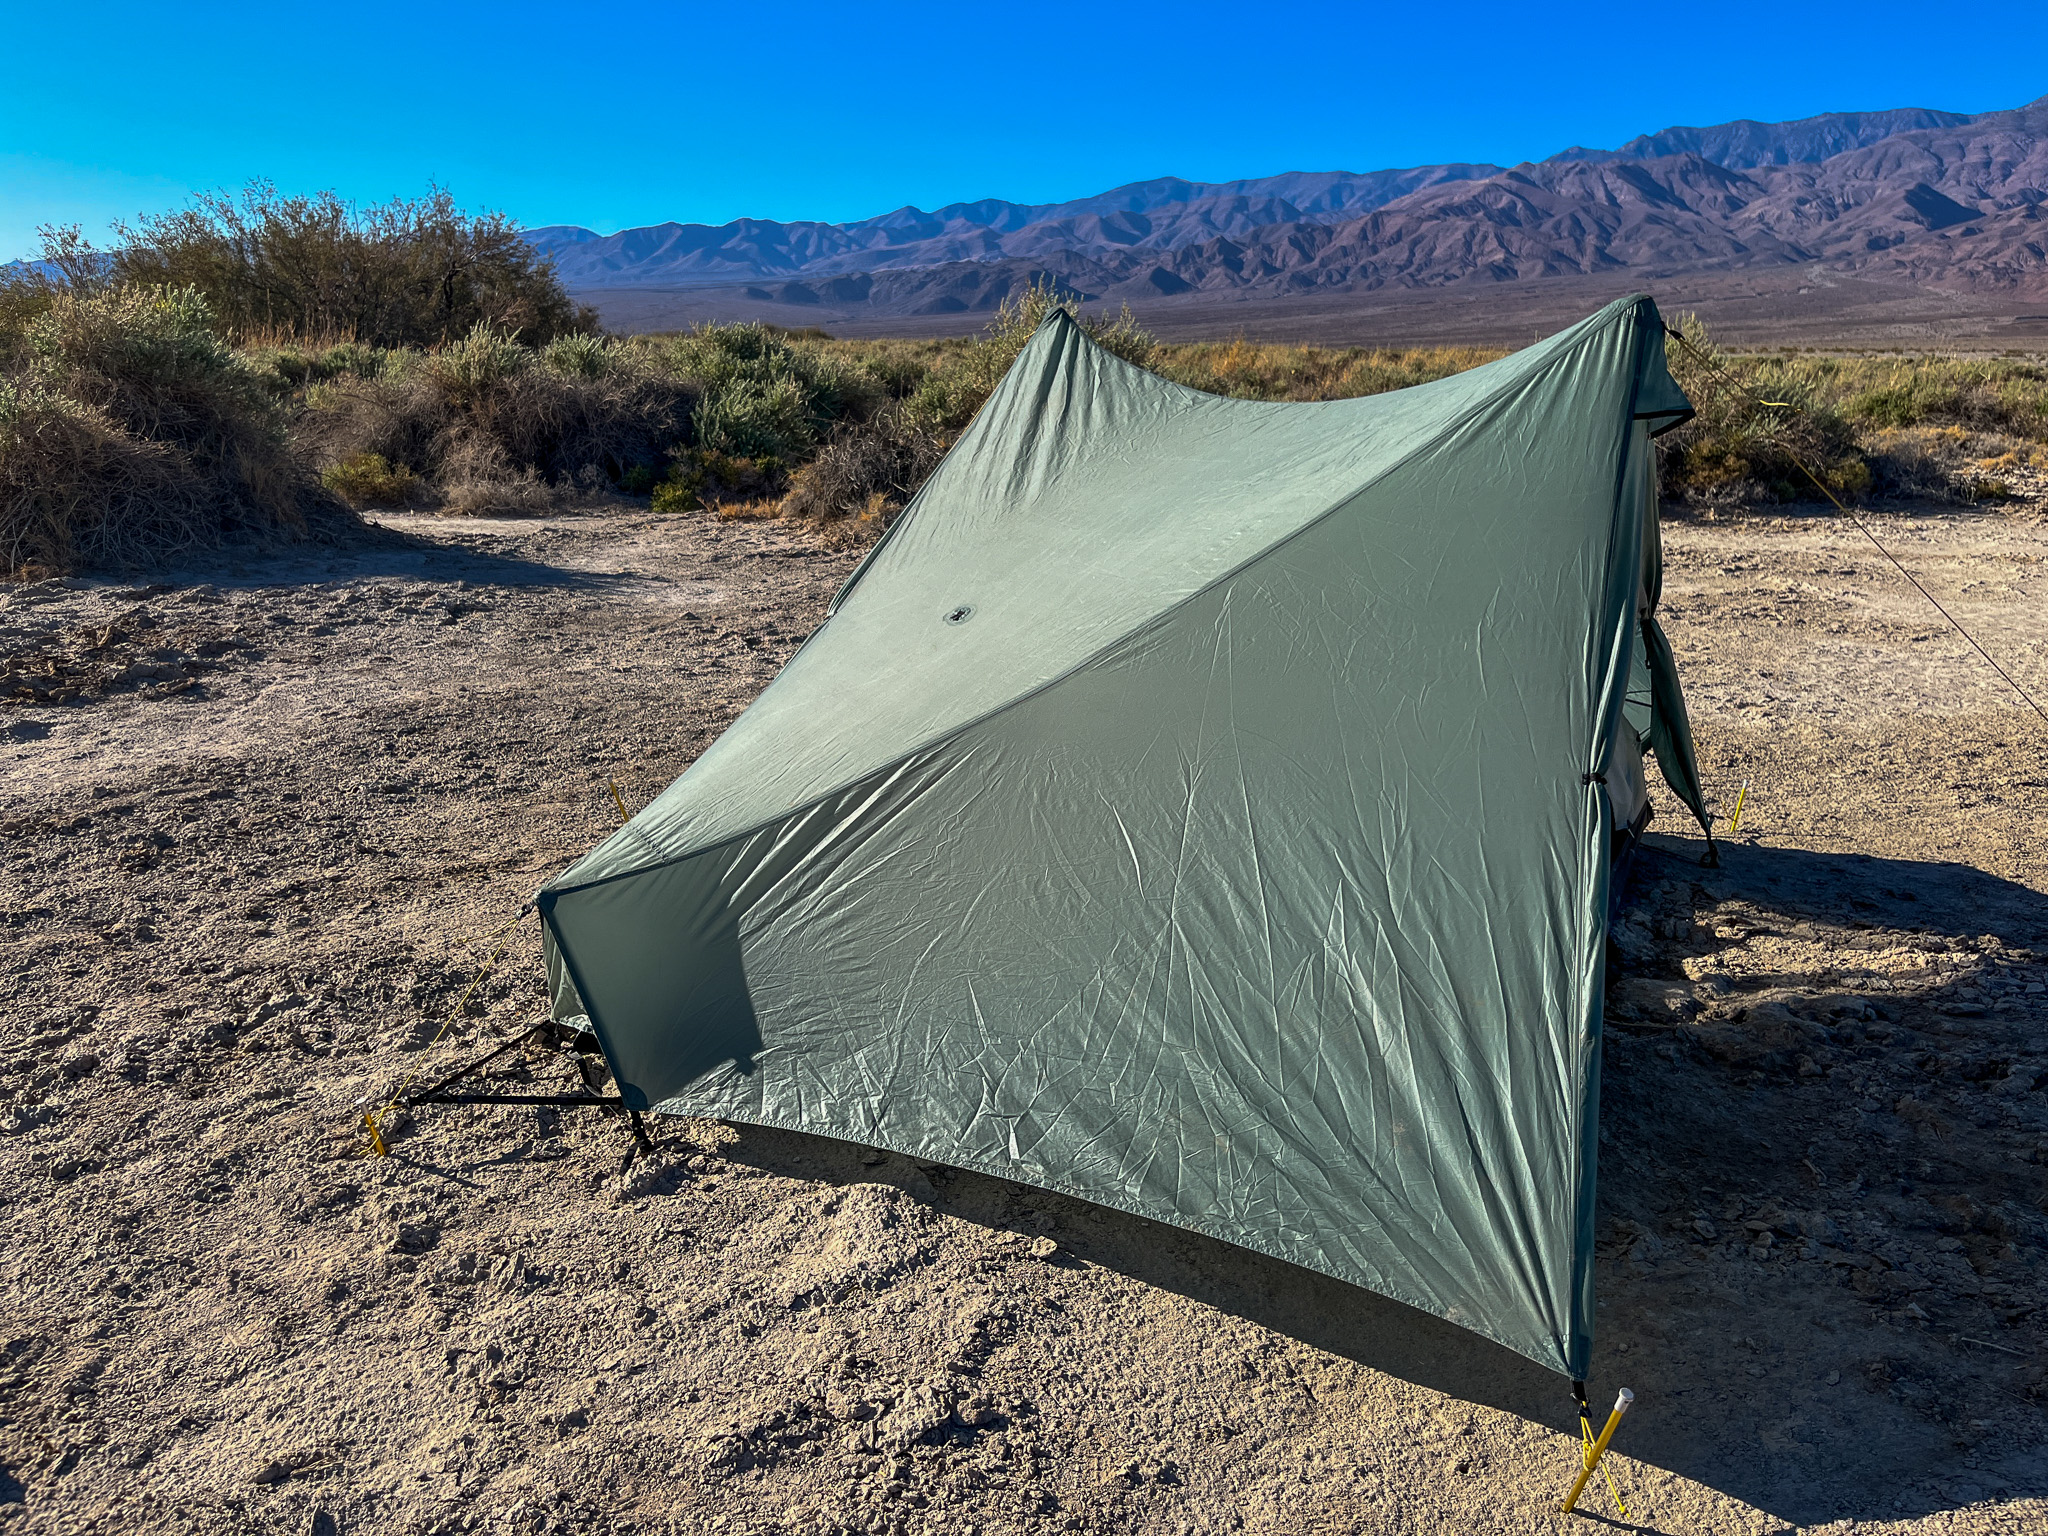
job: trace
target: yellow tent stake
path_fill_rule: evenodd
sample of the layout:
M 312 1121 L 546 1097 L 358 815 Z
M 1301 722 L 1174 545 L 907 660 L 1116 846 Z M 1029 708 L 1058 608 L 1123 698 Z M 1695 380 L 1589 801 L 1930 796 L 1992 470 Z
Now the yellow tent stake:
M 621 793 L 615 781 L 611 781 L 610 786 L 622 820 L 622 824 L 630 821 L 630 816 L 625 807 Z
M 1585 1454 L 1583 1467 L 1562 1506 L 1562 1512 L 1570 1513 L 1595 1469 L 1599 1464 L 1624 1415 L 1634 1401 L 1634 1393 L 1624 1386 L 1620 1391 L 1610 1416 L 1599 1437 Z
M 377 1156 L 382 1157 L 389 1155 L 387 1147 L 383 1140 L 375 1112 L 366 1112 L 363 1118 L 363 1123 L 368 1130 L 372 1145 Z
M 1729 830 L 1731 834 L 1738 831 L 1747 791 L 1750 786 L 1749 781 L 1744 781 L 1740 789 L 1730 822 Z
M 1621 1517 L 1626 1517 L 1627 1510 L 1611 1471 L 1603 1462 L 1600 1469 L 1608 1485 L 1618 1513 Z M 1580 1423 L 1583 1445 L 1583 1455 L 1590 1457 L 1593 1446 L 1593 1438 L 1589 1422 L 1582 1416 Z

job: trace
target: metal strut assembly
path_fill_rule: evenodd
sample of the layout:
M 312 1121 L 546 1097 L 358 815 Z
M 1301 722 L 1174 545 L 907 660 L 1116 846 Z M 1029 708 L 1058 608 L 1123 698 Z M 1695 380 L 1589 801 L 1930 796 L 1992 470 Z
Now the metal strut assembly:
M 386 1107 L 387 1111 L 427 1104 L 474 1105 L 522 1105 L 559 1107 L 592 1107 L 609 1113 L 627 1112 L 632 1138 L 622 1173 L 642 1151 L 651 1153 L 656 1149 L 644 1126 L 640 1110 L 628 1108 L 621 1092 L 607 1092 L 603 1070 L 587 1059 L 602 1050 L 596 1036 L 587 1030 L 572 1030 L 552 1019 L 542 1019 L 425 1087 L 408 1092 L 403 1086 Z M 574 1052 L 583 1089 L 565 1093 L 452 1092 L 456 1086 L 499 1057 L 539 1039 Z M 388 1155 L 377 1114 L 364 1117 L 370 1129 L 372 1149 L 379 1155 Z
M 593 1107 L 611 1113 L 627 1112 L 631 1139 L 619 1171 L 623 1175 L 642 1152 L 652 1154 L 656 1148 L 643 1123 L 641 1110 L 628 1108 L 620 1092 L 604 1093 L 603 1071 L 588 1059 L 602 1050 L 596 1036 L 587 1030 L 572 1030 L 551 1019 L 546 1019 L 403 1100 L 407 1106 L 424 1103 Z M 447 1090 L 491 1061 L 538 1037 L 545 1037 L 558 1046 L 573 1049 L 584 1088 L 580 1093 L 526 1094 L 475 1092 L 460 1093 Z

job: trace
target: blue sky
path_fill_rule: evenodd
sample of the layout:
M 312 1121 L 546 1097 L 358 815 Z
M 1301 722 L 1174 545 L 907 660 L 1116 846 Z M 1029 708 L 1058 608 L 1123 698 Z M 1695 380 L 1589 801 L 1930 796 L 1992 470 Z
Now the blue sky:
M 178 206 L 192 191 L 266 178 L 293 192 L 329 188 L 366 202 L 446 184 L 466 207 L 501 207 L 526 224 L 577 223 L 604 231 L 670 219 L 718 223 L 738 216 L 843 219 L 982 196 L 1051 202 L 1162 174 L 1214 181 L 1286 171 L 1538 158 L 1575 143 L 1604 147 L 1664 126 L 1912 105 L 1982 112 L 2048 95 L 2048 3 L 1990 0 L 1960 8 L 1861 3 L 1564 6 L 1472 0 L 1460 5 L 1127 5 L 1114 8 L 945 5 L 418 4 L 311 7 L 225 4 L 56 6 L 9 0 L 0 82 L 0 259 L 29 252 L 39 223 L 76 222 L 102 237 L 110 220 Z

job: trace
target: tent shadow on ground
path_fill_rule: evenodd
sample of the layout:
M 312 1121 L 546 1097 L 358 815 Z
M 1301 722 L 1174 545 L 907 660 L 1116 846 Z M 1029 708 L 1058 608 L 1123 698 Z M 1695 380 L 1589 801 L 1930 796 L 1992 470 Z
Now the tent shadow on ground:
M 1953 862 L 1893 859 L 1862 853 L 1831 853 L 1722 840 L 1720 869 L 1709 869 L 1698 862 L 1705 845 L 1699 839 L 1652 833 L 1631 875 L 1631 898 L 1648 883 L 1661 879 L 1688 879 L 1709 887 L 1729 887 L 1734 894 L 1792 917 L 1900 928 L 1955 937 L 1997 936 L 2004 943 L 2025 946 L 2048 944 L 2048 895 L 1972 866 Z
M 2007 1116 L 1965 1072 L 2012 1053 L 2042 1004 L 2016 996 L 1991 1007 L 1973 970 L 1985 950 L 2048 947 L 2048 895 L 1966 864 L 1738 844 L 1724 849 L 1720 869 L 1701 868 L 1697 839 L 1653 838 L 1637 870 L 1630 902 L 1650 906 L 1677 887 L 1706 912 L 1737 902 L 1738 922 L 1683 951 L 1709 964 L 1763 932 L 1779 942 L 1729 973 L 1723 1013 L 1768 1000 L 1798 1012 L 1802 999 L 1862 1002 L 1879 1022 L 1823 1032 L 1818 1076 L 1797 1060 L 1725 1062 L 1693 1047 L 1691 1030 L 1647 1020 L 1610 1020 L 1602 1110 L 1599 1374 L 1657 1372 L 1678 1413 L 1642 1416 L 1629 1450 L 1798 1524 L 1853 1518 L 1900 1519 L 1972 1501 L 1936 1485 L 2006 1484 L 2015 1494 L 2048 1495 L 2048 1466 L 2037 1448 L 2018 1453 L 2007 1477 L 1965 1471 L 1964 1421 L 2027 1402 L 2014 1368 L 2025 1364 L 2024 1335 L 2001 1337 L 1987 1297 L 1925 1290 L 1918 1320 L 1903 1312 L 1905 1297 L 1849 1286 L 1856 1269 L 1813 1260 L 1688 1264 L 1685 1217 L 1734 1196 L 1746 1210 L 1832 1211 L 1849 1225 L 1839 1242 L 1859 1252 L 1872 1244 L 1924 1266 L 1944 1233 L 1979 1234 L 1956 1209 L 2032 1203 Z M 1847 946 L 1868 931 L 1877 950 L 1958 948 L 1945 971 L 1884 975 Z M 1628 1218 L 1665 1234 L 1663 1257 L 1631 1263 L 1614 1226 Z M 1678 952 L 1656 969 L 1676 983 Z M 1894 1376 L 1915 1386 L 1914 1402 L 1892 1388 Z M 1881 1239 L 1851 1224 L 1876 1218 Z M 1930 1116 L 1909 1124 L 1899 1107 Z M 1873 1098 L 1855 1086 L 1870 1072 Z
M 947 1214 L 996 1230 L 1054 1234 L 1064 1261 L 1098 1265 L 1419 1386 L 1507 1412 L 1570 1435 L 1577 1425 L 1563 1379 L 1480 1336 L 1316 1272 L 1170 1226 L 980 1174 L 933 1168 L 931 1196 Z M 1944 1506 L 1908 1491 L 1955 1452 L 1944 1425 L 1885 1395 L 1854 1402 L 1857 1429 L 1836 1436 L 1800 1417 L 1800 1398 L 1779 1393 L 1720 1343 L 1697 1347 L 1678 1342 L 1662 1361 L 1641 1346 L 1623 1360 L 1605 1345 L 1595 1354 L 1594 1395 L 1603 1401 L 1625 1380 L 1644 1392 L 1644 1406 L 1618 1446 L 1630 1456 L 1743 1501 L 1793 1525 L 1844 1518 L 1895 1518 Z M 1959 937 L 1992 934 L 2015 946 L 2048 942 L 2048 896 L 1968 866 L 1738 845 L 1727 848 L 1719 871 L 1699 867 L 1697 842 L 1658 837 L 1639 863 L 1636 888 L 1687 879 L 1789 919 L 1866 923 Z M 1644 1287 L 1619 1255 L 1602 1254 L 1598 1285 L 1613 1336 L 1625 1338 L 1647 1309 L 1670 1311 L 1688 1335 L 1721 1342 L 1759 1328 L 1743 1297 L 1709 1282 L 1672 1292 Z M 923 1191 L 919 1169 L 893 1154 L 875 1165 L 858 1145 L 743 1125 L 727 1157 L 790 1177 L 832 1183 L 887 1182 Z M 1759 1186 L 1797 1175 L 1797 1154 L 1760 1171 L 1749 1143 L 1729 1134 L 1696 1165 L 1679 1162 L 1657 1170 L 1679 1199 L 1695 1185 Z M 1632 1111 L 1613 1095 L 1682 1096 L 1698 1115 L 1713 1111 L 1696 1078 L 1719 1069 L 1696 1060 L 1669 1062 L 1670 1081 L 1652 1075 L 1668 1065 L 1633 1034 L 1629 1069 L 1611 1093 L 1605 1116 L 1626 1122 Z M 1796 1327 L 1791 1345 L 1771 1363 L 1769 1374 L 1815 1390 L 1826 1374 L 1826 1339 L 1801 1340 Z M 1710 1383 L 1702 1394 L 1734 1399 L 1713 1424 L 1658 1390 L 1660 1375 Z M 1820 1308 L 1842 1306 L 1824 1265 L 1781 1265 L 1783 1283 L 1815 1288 L 1798 1302 Z M 1616 1199 L 1641 1198 L 1641 1172 L 1616 1161 L 1602 1168 L 1602 1228 Z M 1972 1007 L 1935 990 L 1917 995 L 1915 1008 L 1967 1015 Z M 1587 1510 L 1587 1518 L 1619 1529 L 1658 1530 Z M 1988 1362 L 1962 1387 L 1995 1391 Z M 1773 986 L 1822 985 L 1817 977 L 1772 976 Z M 1885 1177 L 1883 1148 L 1873 1148 L 1872 1179 Z M 1790 1442 L 1802 1447 L 1791 1461 L 1772 1450 Z

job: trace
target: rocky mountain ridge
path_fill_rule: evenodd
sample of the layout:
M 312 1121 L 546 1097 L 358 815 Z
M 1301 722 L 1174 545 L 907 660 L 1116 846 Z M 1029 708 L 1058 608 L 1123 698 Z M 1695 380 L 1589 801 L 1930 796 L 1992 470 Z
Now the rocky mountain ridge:
M 1450 164 L 1368 173 L 1301 173 L 1215 185 L 1165 178 L 1058 205 L 1017 205 L 993 199 L 842 224 L 742 220 L 722 226 L 668 224 L 604 235 L 561 226 L 529 232 L 575 290 L 735 288 L 757 303 L 912 316 L 989 309 L 1030 281 L 1049 278 L 1087 297 L 1119 301 L 1201 293 L 1247 298 L 1639 272 L 1646 276 L 1809 265 L 1960 290 L 2048 295 L 2048 96 L 2024 108 L 1971 116 L 1918 109 L 1666 130 L 1606 152 L 1578 148 L 1516 167 Z

